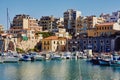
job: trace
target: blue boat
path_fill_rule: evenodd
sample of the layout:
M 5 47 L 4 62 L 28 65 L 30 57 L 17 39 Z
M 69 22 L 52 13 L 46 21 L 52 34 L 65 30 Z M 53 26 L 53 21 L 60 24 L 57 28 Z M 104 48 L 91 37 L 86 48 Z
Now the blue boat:
M 99 64 L 105 66 L 109 66 L 110 65 L 111 57 L 112 56 L 108 55 L 102 54 L 101 57 L 100 61 L 99 59 Z
M 100 59 L 99 62 L 99 64 L 105 66 L 109 66 L 110 64 L 110 60 L 108 60 Z

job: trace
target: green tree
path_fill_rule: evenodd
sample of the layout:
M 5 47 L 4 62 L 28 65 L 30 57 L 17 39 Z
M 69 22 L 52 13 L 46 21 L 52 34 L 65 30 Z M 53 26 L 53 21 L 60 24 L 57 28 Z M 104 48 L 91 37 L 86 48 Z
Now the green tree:
M 37 35 L 42 34 L 43 38 L 50 37 L 48 36 L 52 36 L 55 35 L 51 32 L 39 32 L 35 34 Z

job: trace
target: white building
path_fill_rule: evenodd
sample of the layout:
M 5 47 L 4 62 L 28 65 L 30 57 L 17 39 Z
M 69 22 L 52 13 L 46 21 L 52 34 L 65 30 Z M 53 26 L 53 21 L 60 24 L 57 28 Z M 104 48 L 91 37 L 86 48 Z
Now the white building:
M 70 37 L 68 32 L 65 31 L 67 30 L 63 28 L 59 28 L 58 32 L 57 32 L 54 34 L 58 37 L 67 37 L 65 38 Z
M 74 35 L 76 32 L 77 23 L 77 19 L 81 16 L 81 12 L 80 11 L 72 10 L 74 9 L 69 9 L 65 12 L 64 13 L 64 26 L 71 35 Z
M 111 16 L 107 19 L 107 22 L 116 22 L 120 23 L 120 11 L 116 11 L 118 12 L 113 12 Z

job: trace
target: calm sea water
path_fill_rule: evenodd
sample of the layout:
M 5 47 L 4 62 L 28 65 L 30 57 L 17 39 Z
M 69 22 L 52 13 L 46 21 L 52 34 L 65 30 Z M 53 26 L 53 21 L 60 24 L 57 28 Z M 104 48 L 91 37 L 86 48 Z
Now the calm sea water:
M 84 60 L 64 60 L 60 61 L 46 61 L 32 62 L 28 62 L 12 63 L 8 63 L 0 64 L 0 80 L 120 80 L 120 67 L 110 67 L 95 65 L 90 64 L 92 63 L 87 62 Z

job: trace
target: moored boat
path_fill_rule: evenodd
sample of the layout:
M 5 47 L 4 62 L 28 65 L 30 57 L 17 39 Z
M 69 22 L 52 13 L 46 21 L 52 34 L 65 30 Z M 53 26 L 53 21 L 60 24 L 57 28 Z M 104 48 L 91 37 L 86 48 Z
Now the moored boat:
M 51 60 L 62 60 L 61 56 L 57 54 L 53 54 L 51 57 Z
M 72 57 L 71 52 L 65 52 L 65 54 L 64 55 L 66 59 L 71 59 Z
M 6 63 L 15 63 L 19 61 L 19 55 L 18 57 L 17 53 L 7 52 L 8 53 L 4 53 L 3 58 L 3 62 Z
M 120 66 L 120 56 L 116 53 L 112 55 L 111 58 L 110 65 L 113 66 Z
M 103 54 L 102 53 L 101 58 L 99 61 L 100 66 L 101 65 L 108 66 L 110 65 L 111 57 L 110 55 Z
M 91 64 L 99 65 L 100 63 L 99 62 L 100 58 L 98 57 L 94 57 L 96 58 L 93 58 L 89 61 L 93 63 Z
M 35 61 L 40 61 L 45 60 L 45 57 L 38 54 L 37 53 L 34 57 Z
M 19 61 L 19 58 L 18 57 L 10 56 L 5 56 L 4 59 L 4 61 L 2 62 L 7 63 L 15 63 Z

